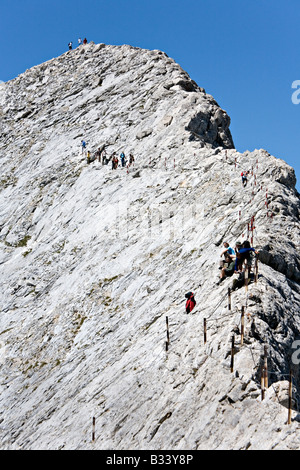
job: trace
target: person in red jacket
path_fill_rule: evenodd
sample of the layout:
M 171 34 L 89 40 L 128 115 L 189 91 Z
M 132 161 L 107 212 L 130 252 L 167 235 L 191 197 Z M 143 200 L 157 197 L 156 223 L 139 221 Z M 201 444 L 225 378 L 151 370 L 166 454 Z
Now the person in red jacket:
M 187 298 L 186 305 L 186 313 L 190 313 L 194 308 L 196 304 L 196 299 L 195 301 L 194 294 L 192 292 L 188 292 L 185 296 Z

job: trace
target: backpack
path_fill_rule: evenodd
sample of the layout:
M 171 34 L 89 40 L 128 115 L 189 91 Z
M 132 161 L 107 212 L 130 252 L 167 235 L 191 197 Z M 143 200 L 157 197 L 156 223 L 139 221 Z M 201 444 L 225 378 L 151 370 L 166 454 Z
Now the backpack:
M 244 272 L 240 272 L 237 277 L 233 279 L 232 288 L 233 291 L 237 289 L 242 287 L 244 284 L 245 280 L 245 276 Z

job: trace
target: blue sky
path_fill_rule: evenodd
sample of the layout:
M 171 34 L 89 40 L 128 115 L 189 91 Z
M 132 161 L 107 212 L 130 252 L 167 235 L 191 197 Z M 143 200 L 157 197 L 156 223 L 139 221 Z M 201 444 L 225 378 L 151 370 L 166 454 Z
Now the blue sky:
M 300 38 L 299 34 L 300 14 L 299 0 L 183 0 L 50 0 L 0 0 L 1 35 L 0 46 L 0 80 L 7 81 L 22 73 L 29 68 L 66 52 L 70 40 L 76 47 L 78 37 L 87 37 L 88 41 L 117 45 L 126 44 L 142 48 L 162 50 L 179 63 L 200 86 L 205 88 L 227 112 L 231 118 L 231 129 L 236 149 L 241 152 L 261 147 L 273 155 L 284 160 L 296 169 L 297 188 L 300 192 L 299 132 L 300 110 L 300 88 Z

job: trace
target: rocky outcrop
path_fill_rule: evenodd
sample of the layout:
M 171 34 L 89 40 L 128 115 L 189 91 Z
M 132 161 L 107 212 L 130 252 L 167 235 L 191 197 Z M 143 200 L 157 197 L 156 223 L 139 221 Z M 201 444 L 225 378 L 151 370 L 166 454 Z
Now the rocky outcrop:
M 0 329 L 1 407 L 0 422 L 2 449 L 296 449 L 299 441 L 298 404 L 300 380 L 297 366 L 300 323 L 299 195 L 295 188 L 295 173 L 286 163 L 259 149 L 241 154 L 234 149 L 228 114 L 171 59 L 159 51 L 147 51 L 127 46 L 122 47 L 89 44 L 29 70 L 10 82 L 0 85 L 1 144 L 0 219 L 0 285 L 1 325 Z M 216 286 L 222 241 L 232 244 L 248 237 L 259 251 L 259 279 L 231 293 L 231 309 L 228 305 L 228 288 L 232 286 L 232 277 Z M 92 154 L 104 144 L 108 155 L 133 152 L 135 164 L 111 170 L 111 163 L 104 165 L 96 159 L 88 165 L 80 145 L 83 138 Z M 293 370 L 293 407 L 291 424 L 286 425 L 289 370 Z M 267 346 L 268 386 L 261 401 L 261 374 Z M 194 291 L 197 305 L 191 314 L 185 314 L 185 292 Z M 240 173 L 245 169 L 250 171 L 247 187 L 242 187 Z M 96 441 L 90 442 L 93 416 L 96 422 Z M 166 317 L 168 317 L 170 343 L 166 351 Z M 244 308 L 245 332 L 242 340 L 241 313 Z M 231 359 L 232 337 L 235 341 L 233 372 Z M 207 337 L 204 343 L 204 318 L 207 326 Z

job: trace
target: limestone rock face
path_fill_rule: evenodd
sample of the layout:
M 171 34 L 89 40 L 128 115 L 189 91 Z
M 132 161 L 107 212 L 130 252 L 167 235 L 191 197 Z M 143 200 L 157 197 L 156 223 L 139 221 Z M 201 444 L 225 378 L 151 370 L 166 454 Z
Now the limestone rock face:
M 290 166 L 261 149 L 241 154 L 235 150 L 226 112 L 175 63 L 161 51 L 147 51 L 131 47 L 89 44 L 26 71 L 16 79 L 0 85 L 1 165 L 0 190 L 0 369 L 1 373 L 0 416 L 1 445 L 3 449 L 295 449 L 299 447 L 298 409 L 300 380 L 298 374 L 300 326 L 300 266 L 299 195 L 295 188 L 295 172 Z M 228 288 L 232 287 L 233 277 L 217 285 L 222 242 L 234 243 L 248 239 L 258 250 L 258 280 L 231 292 L 231 309 L 228 304 Z M 127 164 L 114 170 L 95 159 L 89 164 L 80 146 L 83 139 L 92 155 L 105 145 L 107 157 L 125 152 Z M 261 372 L 266 345 L 268 356 L 268 385 L 261 402 Z M 293 399 L 292 422 L 287 426 L 289 375 L 293 370 Z M 185 314 L 185 292 L 194 291 L 197 304 L 191 314 Z M 249 170 L 247 187 L 241 185 L 241 171 Z M 241 342 L 241 313 L 244 307 L 244 341 Z M 234 336 L 234 364 L 231 372 L 231 349 Z M 170 342 L 167 349 L 166 316 L 168 320 Z M 95 420 L 95 441 L 91 441 L 93 416 Z M 130 152 L 136 157 L 133 165 L 127 165 Z M 204 318 L 207 326 L 207 337 L 204 343 Z

